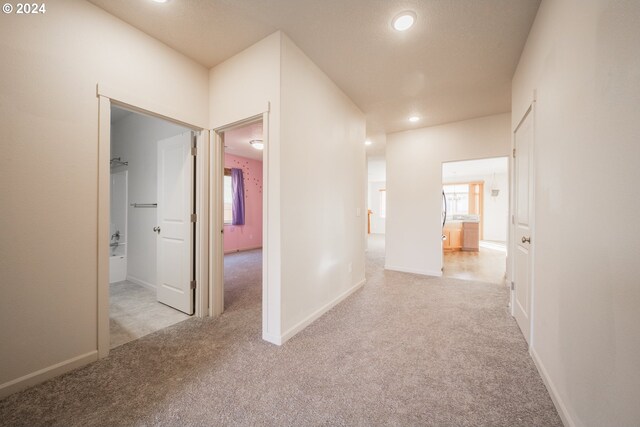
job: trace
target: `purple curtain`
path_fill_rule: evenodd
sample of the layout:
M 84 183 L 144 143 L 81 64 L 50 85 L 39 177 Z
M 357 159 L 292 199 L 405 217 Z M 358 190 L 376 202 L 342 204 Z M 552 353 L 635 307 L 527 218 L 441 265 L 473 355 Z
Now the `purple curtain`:
M 232 187 L 232 225 L 245 225 L 245 215 L 244 194 L 243 173 L 242 169 L 233 168 L 231 169 Z

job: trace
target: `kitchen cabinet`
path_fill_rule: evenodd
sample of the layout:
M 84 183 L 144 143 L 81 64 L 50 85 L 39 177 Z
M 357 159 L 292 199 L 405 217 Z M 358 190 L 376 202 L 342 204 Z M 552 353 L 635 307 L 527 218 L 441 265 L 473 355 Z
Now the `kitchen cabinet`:
M 456 223 L 452 223 L 446 224 L 443 230 L 443 234 L 446 238 L 443 242 L 443 250 L 450 251 L 460 250 L 462 247 L 463 238 L 463 234 L 462 223 Z
M 462 251 L 479 251 L 479 223 L 475 222 L 464 222 L 462 226 Z

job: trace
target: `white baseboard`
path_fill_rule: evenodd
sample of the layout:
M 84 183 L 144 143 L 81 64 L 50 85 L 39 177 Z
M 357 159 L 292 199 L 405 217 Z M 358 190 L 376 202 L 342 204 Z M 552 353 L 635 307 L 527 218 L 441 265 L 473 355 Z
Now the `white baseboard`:
M 563 423 L 567 427 L 575 427 L 576 425 L 572 419 L 564 403 L 559 395 L 557 390 L 550 378 L 539 357 L 533 348 L 530 348 L 530 354 L 545 385 Z
M 385 264 L 385 269 L 395 271 L 416 274 L 429 276 L 442 277 L 442 270 L 437 271 L 421 270 L 415 269 L 396 266 Z
M 263 333 L 262 338 L 266 341 L 276 345 L 282 345 L 282 341 L 281 337 L 274 335 L 266 333 Z
M 262 249 L 262 245 L 258 245 L 260 246 L 248 247 L 235 249 L 233 250 L 225 251 L 224 254 L 229 254 L 246 251 L 258 249 Z
M 127 275 L 126 280 L 136 284 L 140 285 L 149 289 L 155 292 L 157 289 L 157 287 L 151 283 L 132 276 Z
M 263 333 L 263 338 L 268 341 L 278 345 L 281 345 L 319 318 L 328 311 L 348 297 L 363 286 L 365 283 L 366 279 L 363 279 L 351 288 L 341 294 L 337 297 L 314 312 L 288 330 L 280 337 L 269 336 L 265 338 Z
M 98 360 L 98 352 L 95 350 L 53 365 L 10 381 L 0 385 L 0 400 L 12 394 L 30 387 L 93 362 Z

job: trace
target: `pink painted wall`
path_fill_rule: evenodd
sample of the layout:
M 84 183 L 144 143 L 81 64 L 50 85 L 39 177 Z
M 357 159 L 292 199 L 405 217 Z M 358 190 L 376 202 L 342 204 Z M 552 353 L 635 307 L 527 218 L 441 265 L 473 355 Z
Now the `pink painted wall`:
M 231 252 L 262 247 L 262 186 L 263 168 L 262 161 L 250 159 L 229 154 L 225 154 L 225 167 L 230 168 L 239 168 L 243 170 L 245 205 L 245 225 L 240 226 L 228 225 L 224 225 L 224 252 Z

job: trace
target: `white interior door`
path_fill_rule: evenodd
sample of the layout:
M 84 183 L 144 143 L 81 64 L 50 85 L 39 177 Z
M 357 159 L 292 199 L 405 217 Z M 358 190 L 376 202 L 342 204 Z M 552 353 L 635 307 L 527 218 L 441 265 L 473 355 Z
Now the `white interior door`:
M 527 342 L 530 343 L 531 323 L 531 296 L 532 258 L 531 254 L 532 244 L 531 237 L 533 229 L 532 219 L 533 215 L 533 146 L 534 142 L 533 133 L 533 110 L 530 109 L 516 130 L 514 137 L 515 155 L 514 167 L 515 193 L 514 235 L 515 241 L 514 269 L 513 280 L 514 280 L 513 311 L 514 316 Z
M 191 154 L 191 132 L 187 132 L 158 142 L 158 203 L 157 210 L 158 220 L 156 229 L 157 235 L 157 300 L 188 314 L 193 314 L 194 304 L 193 292 L 191 288 L 192 272 L 192 230 L 191 215 L 193 208 L 193 162 Z

